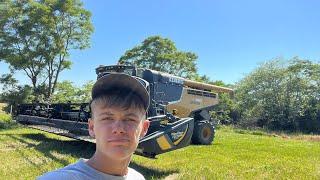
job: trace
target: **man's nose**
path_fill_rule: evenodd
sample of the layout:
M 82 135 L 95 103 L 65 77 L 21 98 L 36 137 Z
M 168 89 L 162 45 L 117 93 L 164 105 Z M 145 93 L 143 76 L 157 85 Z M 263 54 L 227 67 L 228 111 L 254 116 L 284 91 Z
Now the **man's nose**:
M 113 125 L 112 132 L 116 134 L 117 133 L 124 133 L 125 131 L 125 126 L 124 122 L 120 120 L 116 120 Z

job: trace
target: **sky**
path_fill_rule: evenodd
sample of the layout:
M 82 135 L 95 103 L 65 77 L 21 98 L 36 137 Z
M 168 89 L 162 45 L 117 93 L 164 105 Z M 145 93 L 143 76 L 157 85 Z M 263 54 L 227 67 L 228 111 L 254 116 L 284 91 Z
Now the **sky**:
M 277 57 L 289 59 L 295 56 L 316 62 L 320 62 L 320 1 L 316 0 L 232 0 L 189 0 L 164 0 L 152 1 L 148 0 L 128 1 L 121 0 L 113 1 L 83 0 L 84 7 L 92 13 L 92 22 L 95 30 L 91 38 L 91 47 L 84 50 L 72 50 L 70 58 L 73 62 L 72 69 L 63 71 L 58 81 L 69 80 L 80 86 L 89 81 L 96 79 L 95 68 L 101 65 L 109 65 L 116 64 L 119 58 L 128 50 L 139 44 L 149 36 L 158 35 L 164 38 L 168 38 L 175 42 L 176 47 L 182 51 L 190 51 L 198 55 L 197 66 L 199 74 L 209 76 L 211 80 L 221 80 L 227 83 L 236 83 L 262 63 Z M 22 72 L 15 74 L 21 83 L 31 83 Z M 8 72 L 8 66 L 0 61 L 0 74 Z

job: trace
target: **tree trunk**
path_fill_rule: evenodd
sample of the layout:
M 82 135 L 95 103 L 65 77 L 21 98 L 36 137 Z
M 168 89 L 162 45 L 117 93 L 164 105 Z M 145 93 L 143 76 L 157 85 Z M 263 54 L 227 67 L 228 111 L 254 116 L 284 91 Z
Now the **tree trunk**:
M 37 84 L 37 77 L 36 76 L 32 76 L 32 78 L 31 79 L 34 92 L 33 91 L 34 95 L 38 95 L 36 94 Z

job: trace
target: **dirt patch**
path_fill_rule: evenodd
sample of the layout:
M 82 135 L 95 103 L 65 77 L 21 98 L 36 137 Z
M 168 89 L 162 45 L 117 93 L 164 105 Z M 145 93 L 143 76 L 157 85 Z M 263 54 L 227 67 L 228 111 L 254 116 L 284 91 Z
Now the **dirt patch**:
M 294 139 L 304 140 L 316 142 L 320 142 L 320 135 L 304 135 L 302 136 L 298 136 Z
M 3 110 L 3 108 L 7 106 L 7 104 L 5 103 L 0 103 L 0 113 L 5 113 Z
M 164 178 L 164 180 L 174 180 L 178 179 L 179 175 L 178 173 L 173 173 L 175 174 L 172 174 Z
M 279 135 L 273 134 L 273 136 L 278 137 L 280 137 L 284 139 L 293 139 L 300 140 L 309 141 L 316 142 L 320 142 L 320 135 L 287 135 L 283 134 Z

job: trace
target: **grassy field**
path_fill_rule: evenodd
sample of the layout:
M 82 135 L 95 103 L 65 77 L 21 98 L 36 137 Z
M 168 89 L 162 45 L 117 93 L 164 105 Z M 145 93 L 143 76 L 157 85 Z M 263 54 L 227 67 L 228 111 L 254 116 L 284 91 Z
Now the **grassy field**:
M 217 130 L 215 142 L 209 146 L 196 146 L 192 145 L 186 148 L 178 150 L 161 155 L 156 159 L 150 159 L 138 156 L 133 156 L 133 161 L 130 166 L 138 170 L 144 174 L 147 179 L 320 179 L 320 141 L 314 136 L 281 136 L 269 135 L 265 133 L 239 130 L 228 127 L 224 127 Z M 0 126 L 0 174 L 2 179 L 33 179 L 43 173 L 66 165 L 76 161 L 79 157 L 89 158 L 93 153 L 95 148 L 94 144 L 87 143 L 74 140 L 11 124 L 12 125 Z M 9 118 L 5 115 L 0 115 L 0 119 Z

